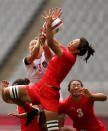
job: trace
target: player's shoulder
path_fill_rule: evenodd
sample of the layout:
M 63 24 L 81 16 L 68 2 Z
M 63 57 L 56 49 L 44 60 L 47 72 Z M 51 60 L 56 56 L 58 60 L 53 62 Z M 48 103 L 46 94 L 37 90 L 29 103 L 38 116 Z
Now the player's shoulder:
M 71 99 L 71 95 L 69 96 L 62 101 L 60 102 L 66 104 L 71 100 Z

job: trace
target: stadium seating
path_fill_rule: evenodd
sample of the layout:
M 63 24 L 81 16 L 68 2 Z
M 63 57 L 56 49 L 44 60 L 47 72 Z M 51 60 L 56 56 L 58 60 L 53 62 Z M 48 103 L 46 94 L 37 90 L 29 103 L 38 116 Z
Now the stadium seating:
M 66 78 L 61 84 L 61 88 L 63 95 L 64 98 L 68 96 L 69 94 L 67 90 L 67 86 L 68 82 L 72 79 L 78 79 L 83 81 L 85 85 L 90 91 L 97 92 L 102 92 L 106 94 L 108 97 L 108 67 L 108 50 L 108 43 L 107 45 L 108 39 L 107 35 L 108 33 L 108 19 L 107 15 L 108 9 L 108 1 L 96 0 L 97 1 L 91 0 L 64 0 L 61 7 L 63 11 L 63 15 L 62 16 L 64 24 L 63 26 L 63 30 L 55 36 L 64 46 L 73 39 L 78 38 L 82 36 L 86 37 L 94 47 L 96 50 L 94 57 L 92 57 L 88 63 L 82 62 L 82 58 L 80 58 L 81 60 L 77 62 L 75 66 Z M 0 23 L 0 28 L 1 32 L 0 37 L 0 66 L 8 56 L 9 54 L 16 45 L 16 42 L 21 36 L 30 23 L 34 17 L 46 0 L 0 0 L 0 14 L 1 18 Z M 99 118 L 106 124 L 108 120 L 106 117 L 108 117 L 108 99 L 106 102 L 98 103 L 95 104 L 95 112 L 100 116 L 104 116 Z M 9 79 L 11 82 L 14 78 L 25 77 L 24 67 L 23 67 L 22 63 L 18 64 L 16 68 L 16 72 L 14 72 L 10 75 Z
M 8 56 L 12 50 L 15 46 L 16 42 L 23 33 L 33 19 L 36 14 L 38 13 L 39 9 L 41 9 L 43 3 L 44 5 L 45 0 L 13 0 L 0 0 L 0 18 L 1 16 L 0 23 L 0 32 L 1 30 L 0 37 L 0 65 L 2 65 L 4 61 Z

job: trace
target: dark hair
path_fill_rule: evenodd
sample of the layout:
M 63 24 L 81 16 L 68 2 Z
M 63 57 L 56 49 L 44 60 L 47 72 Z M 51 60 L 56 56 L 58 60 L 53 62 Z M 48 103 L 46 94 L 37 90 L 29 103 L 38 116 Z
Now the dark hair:
M 80 83 L 83 88 L 83 84 L 82 81 L 78 80 L 71 80 L 68 85 L 68 91 L 70 91 L 70 86 L 73 81 L 77 81 L 80 82 Z
M 20 79 L 16 79 L 12 84 L 13 85 L 28 85 L 30 82 L 28 78 L 21 79 L 20 77 Z
M 80 53 L 77 53 L 78 56 L 82 56 L 86 54 L 87 52 L 87 56 L 83 59 L 86 61 L 87 63 L 87 61 L 90 57 L 90 56 L 94 54 L 95 51 L 91 45 L 89 45 L 89 42 L 83 37 L 81 37 L 80 40 L 80 44 L 77 49 L 80 50 Z

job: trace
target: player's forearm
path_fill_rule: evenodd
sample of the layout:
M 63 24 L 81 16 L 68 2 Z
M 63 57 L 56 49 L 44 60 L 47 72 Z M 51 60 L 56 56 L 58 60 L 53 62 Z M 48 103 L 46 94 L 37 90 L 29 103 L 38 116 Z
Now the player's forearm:
M 27 58 L 27 63 L 31 64 L 34 60 L 34 58 L 35 60 L 37 55 L 38 55 L 40 47 L 40 45 L 39 40 L 36 44 L 36 45 L 31 53 Z
M 36 43 L 36 44 L 32 52 L 31 53 L 31 57 L 33 60 L 36 56 L 36 54 L 37 56 L 40 48 L 40 44 L 39 39 Z
M 49 48 L 47 44 L 45 43 L 43 47 L 43 48 L 45 55 L 46 59 L 49 60 L 50 60 L 53 54 L 52 53 Z
M 52 47 L 53 41 L 53 34 L 51 26 L 51 23 L 47 25 L 47 29 L 46 33 L 47 43 L 49 47 Z
M 60 43 L 59 45 L 58 41 L 53 38 L 53 33 L 51 27 L 50 23 L 49 25 L 48 23 L 47 30 L 47 35 L 46 33 L 47 43 L 48 45 L 58 57 L 61 57 L 63 52 L 62 48 L 60 48 Z
M 20 113 L 18 117 L 20 118 L 23 117 L 26 117 L 27 113 L 22 113 L 21 115 Z
M 102 93 L 97 93 L 96 94 L 92 94 L 91 93 L 90 98 L 97 101 L 105 101 L 107 98 L 107 96 Z

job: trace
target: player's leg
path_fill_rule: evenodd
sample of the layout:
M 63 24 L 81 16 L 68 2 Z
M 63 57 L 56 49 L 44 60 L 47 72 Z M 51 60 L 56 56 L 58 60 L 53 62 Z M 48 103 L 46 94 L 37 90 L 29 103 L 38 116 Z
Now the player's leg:
M 2 91 L 3 101 L 4 99 L 7 103 L 11 103 L 8 101 L 12 101 L 13 103 L 18 105 L 22 107 L 27 113 L 27 120 L 25 124 L 26 125 L 28 125 L 28 123 L 31 123 L 35 116 L 38 115 L 38 109 L 34 108 L 30 105 L 26 102 L 28 102 L 32 103 L 32 101 L 29 95 L 27 90 L 27 86 L 25 85 L 18 85 L 6 87 L 6 85 L 4 88 L 4 84 L 2 84 L 1 89 L 2 87 Z M 1 82 L 3 83 L 3 81 Z
M 49 86 L 50 85 L 43 85 L 45 86 L 41 87 L 41 94 L 42 98 L 41 99 L 41 104 L 42 108 L 44 108 L 46 120 L 46 126 L 48 131 L 59 131 L 59 120 L 58 116 L 59 100 L 60 95 L 59 93 L 59 89 L 55 87 L 54 88 Z
M 59 126 L 60 128 L 64 127 L 65 115 L 66 114 L 59 114 Z
M 45 110 L 46 122 L 46 126 L 48 131 L 59 131 L 60 127 L 59 129 L 59 123 L 58 112 L 51 111 Z
M 2 81 L 1 87 L 2 93 L 2 97 L 5 102 L 13 104 L 13 103 L 18 105 L 22 107 L 26 112 L 27 110 L 27 112 L 32 110 L 32 107 L 29 105 L 25 103 L 29 102 L 33 102 L 32 101 L 29 96 L 25 85 L 21 85 L 11 86 L 8 87 L 8 84 L 6 84 L 6 81 Z
M 63 113 L 60 118 L 60 114 L 59 116 L 58 112 L 49 111 L 45 110 L 46 122 L 46 126 L 48 131 L 76 131 L 72 129 L 74 128 L 70 128 L 66 127 L 68 128 L 63 128 L 64 124 L 64 123 L 63 118 L 64 120 L 64 115 Z M 61 123 L 61 119 L 62 121 L 63 123 Z
M 17 100 L 24 102 L 32 102 L 31 98 L 29 96 L 25 85 L 18 85 L 6 87 L 7 86 L 4 87 L 3 83 L 1 86 L 2 90 L 2 94 L 3 98 L 5 101 L 7 100 L 16 101 L 14 100 L 18 101 Z

